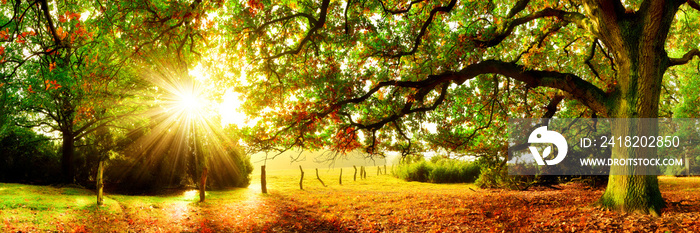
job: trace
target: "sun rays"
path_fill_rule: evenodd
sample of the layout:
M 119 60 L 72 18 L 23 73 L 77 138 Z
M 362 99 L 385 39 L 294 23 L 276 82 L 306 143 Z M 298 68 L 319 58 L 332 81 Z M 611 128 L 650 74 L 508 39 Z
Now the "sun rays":
M 239 170 L 237 159 L 247 159 L 237 149 L 236 143 L 231 140 L 231 134 L 225 131 L 220 111 L 222 105 L 215 100 L 222 100 L 221 96 L 226 90 L 217 90 L 208 83 L 208 78 L 196 77 L 190 72 L 166 64 L 156 66 L 152 71 L 143 73 L 144 78 L 156 87 L 142 98 L 149 107 L 149 112 L 142 117 L 147 119 L 136 140 L 130 147 L 133 159 L 140 161 L 138 166 L 131 167 L 130 171 L 136 173 L 143 177 L 170 177 L 164 181 L 158 181 L 167 186 L 197 183 L 198 178 L 204 169 L 208 169 L 209 173 L 214 175 L 217 182 L 224 183 L 231 179 L 245 174 Z

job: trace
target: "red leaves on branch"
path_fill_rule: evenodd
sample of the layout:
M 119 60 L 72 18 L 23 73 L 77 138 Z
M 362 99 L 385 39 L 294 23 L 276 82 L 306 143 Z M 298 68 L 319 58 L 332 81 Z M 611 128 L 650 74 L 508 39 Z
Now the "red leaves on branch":
M 358 141 L 357 133 L 354 127 L 347 127 L 345 128 L 341 128 L 336 134 L 334 139 L 335 139 L 333 147 L 336 151 L 342 152 L 344 153 L 349 152 L 358 148 L 362 146 Z
M 7 40 L 9 39 L 9 28 L 6 28 L 4 31 L 0 31 L 0 39 Z
M 250 7 L 249 10 L 252 15 L 256 15 L 258 11 L 264 8 L 264 6 L 261 0 L 248 0 L 248 6 Z
M 57 84 L 56 80 L 48 81 L 50 80 L 45 80 L 44 82 L 45 86 L 45 90 L 54 89 L 56 90 L 62 87 L 60 84 Z

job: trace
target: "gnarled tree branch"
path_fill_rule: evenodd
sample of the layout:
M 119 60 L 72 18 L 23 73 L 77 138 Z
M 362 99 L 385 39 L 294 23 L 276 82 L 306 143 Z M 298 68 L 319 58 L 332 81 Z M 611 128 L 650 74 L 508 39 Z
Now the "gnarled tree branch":
M 682 65 L 688 63 L 694 57 L 700 57 L 700 50 L 696 49 L 694 49 L 689 51 L 680 58 L 669 58 L 669 66 Z

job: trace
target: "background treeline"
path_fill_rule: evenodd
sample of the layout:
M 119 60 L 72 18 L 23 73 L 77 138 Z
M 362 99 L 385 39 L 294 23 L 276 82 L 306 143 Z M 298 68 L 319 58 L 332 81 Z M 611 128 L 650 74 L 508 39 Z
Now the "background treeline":
M 113 192 L 136 194 L 154 192 L 167 188 L 176 188 L 193 187 L 195 183 L 194 177 L 198 177 L 193 168 L 195 165 L 193 159 L 186 150 L 170 150 L 164 153 L 141 152 L 134 146 L 136 139 L 145 135 L 147 130 L 134 130 L 124 138 L 115 143 L 114 149 L 107 153 L 107 158 L 101 158 L 99 148 L 95 143 L 95 137 L 87 137 L 80 141 L 76 149 L 76 155 L 73 162 L 76 170 L 75 184 L 94 189 L 99 159 L 105 159 L 107 164 L 104 177 L 106 188 Z M 0 182 L 38 184 L 56 184 L 62 182 L 61 169 L 60 143 L 46 135 L 40 134 L 28 128 L 6 126 L 0 135 Z M 209 171 L 207 187 L 211 189 L 220 189 L 230 187 L 247 187 L 250 182 L 250 175 L 253 169 L 250 158 L 234 147 L 229 147 L 226 151 L 225 156 L 213 156 L 207 160 Z M 176 148 L 171 145 L 162 145 L 167 147 Z

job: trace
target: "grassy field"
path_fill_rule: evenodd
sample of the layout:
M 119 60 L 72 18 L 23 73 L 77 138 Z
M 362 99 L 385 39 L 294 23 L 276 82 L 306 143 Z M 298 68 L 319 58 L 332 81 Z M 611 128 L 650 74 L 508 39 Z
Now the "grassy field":
M 0 232 L 28 231 L 95 232 L 260 232 L 274 231 L 295 232 L 321 231 L 348 232 L 399 231 L 425 232 L 522 231 L 609 231 L 646 232 L 685 231 L 700 232 L 700 178 L 659 177 L 662 192 L 668 203 L 663 215 L 657 218 L 643 215 L 618 213 L 601 210 L 591 205 L 602 193 L 602 189 L 592 189 L 579 184 L 566 184 L 553 189 L 546 188 L 529 191 L 486 190 L 477 188 L 471 184 L 431 184 L 403 181 L 387 175 L 376 175 L 376 167 L 369 167 L 367 179 L 352 181 L 353 168 L 343 168 L 343 185 L 338 184 L 339 169 L 318 169 L 326 188 L 316 179 L 315 170 L 305 170 L 304 190 L 299 190 L 299 169 L 268 171 L 268 195 L 260 194 L 259 180 L 254 180 L 250 188 L 221 191 L 207 191 L 207 203 L 199 203 L 196 191 L 182 191 L 160 196 L 142 196 L 106 195 L 104 206 L 96 208 L 94 192 L 77 188 L 7 184 L 0 184 Z M 259 178 L 259 170 L 255 170 L 254 176 Z

